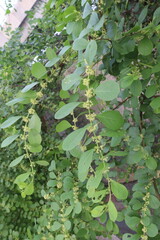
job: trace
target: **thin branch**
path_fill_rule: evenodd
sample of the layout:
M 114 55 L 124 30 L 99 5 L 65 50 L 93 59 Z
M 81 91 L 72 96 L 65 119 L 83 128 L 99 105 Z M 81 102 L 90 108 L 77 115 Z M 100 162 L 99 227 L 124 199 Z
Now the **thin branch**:
M 160 200 L 160 195 L 157 185 L 156 179 L 154 177 L 153 181 L 153 185 L 156 193 L 156 197 Z
M 131 98 L 131 96 L 128 97 L 117 105 L 118 106 L 116 106 L 112 109 L 114 110 L 118 108 L 126 102 L 127 100 Z

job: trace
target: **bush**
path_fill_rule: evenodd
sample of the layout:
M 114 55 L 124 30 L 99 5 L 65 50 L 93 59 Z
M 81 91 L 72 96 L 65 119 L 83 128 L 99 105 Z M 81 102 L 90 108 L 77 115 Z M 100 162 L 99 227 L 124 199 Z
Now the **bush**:
M 133 232 L 123 234 L 122 240 L 139 240 L 158 239 L 160 227 L 159 222 L 160 207 L 159 170 L 159 150 L 160 104 L 159 85 L 160 61 L 159 55 L 160 47 L 159 39 L 160 29 L 160 5 L 151 1 L 64 1 L 49 0 L 45 5 L 43 18 L 35 20 L 33 14 L 29 15 L 34 28 L 28 39 L 23 43 L 19 43 L 20 31 L 16 32 L 8 43 L 1 50 L 0 62 L 1 70 L 1 110 L 1 165 L 1 213 L 0 235 L 2 239 L 67 240 L 75 239 L 82 240 L 96 239 L 96 235 L 111 238 L 112 234 L 122 237 L 118 222 L 124 221 Z M 132 189 L 128 186 L 133 185 Z

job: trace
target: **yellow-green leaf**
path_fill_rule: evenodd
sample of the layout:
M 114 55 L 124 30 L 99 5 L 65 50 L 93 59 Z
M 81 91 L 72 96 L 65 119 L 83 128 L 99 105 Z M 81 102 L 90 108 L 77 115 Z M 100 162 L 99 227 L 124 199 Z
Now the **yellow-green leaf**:
M 111 221 L 115 222 L 117 218 L 118 214 L 117 210 L 113 202 L 111 201 L 108 202 L 108 207 L 109 217 Z

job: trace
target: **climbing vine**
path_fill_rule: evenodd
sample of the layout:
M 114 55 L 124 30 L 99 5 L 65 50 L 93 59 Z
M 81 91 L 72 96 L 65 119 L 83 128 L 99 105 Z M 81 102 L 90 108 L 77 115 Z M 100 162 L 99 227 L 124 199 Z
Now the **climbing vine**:
M 160 71 L 160 45 L 159 41 L 160 29 L 160 7 L 158 2 L 148 1 L 90 1 L 85 0 L 79 1 L 49 0 L 45 5 L 42 19 L 34 19 L 34 13 L 29 13 L 30 23 L 33 29 L 28 39 L 23 43 L 19 43 L 20 30 L 13 34 L 11 39 L 0 51 L 1 80 L 0 87 L 1 115 L 0 119 L 1 137 L 1 168 L 0 172 L 2 184 L 0 205 L 1 211 L 0 235 L 3 240 L 22 239 L 46 240 L 96 239 L 100 236 L 111 238 L 114 234 L 124 240 L 140 240 L 159 239 L 160 233 L 159 216 L 160 208 L 159 169 L 160 89 L 159 75 Z M 120 221 L 127 226 L 127 232 L 122 232 Z

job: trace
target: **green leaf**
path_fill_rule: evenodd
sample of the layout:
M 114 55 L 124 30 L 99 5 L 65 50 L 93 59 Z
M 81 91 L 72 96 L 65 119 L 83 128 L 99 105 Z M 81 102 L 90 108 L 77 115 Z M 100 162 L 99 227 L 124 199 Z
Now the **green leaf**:
M 108 38 L 112 39 L 116 39 L 115 38 L 117 31 L 117 26 L 115 22 L 116 21 L 111 21 L 113 20 L 109 21 L 108 20 L 107 27 L 107 34 Z
M 95 218 L 100 217 L 103 213 L 106 207 L 107 206 L 103 205 L 101 206 L 96 206 L 91 212 L 92 217 Z
M 122 240 L 140 240 L 140 235 L 136 234 L 132 235 L 134 234 L 125 233 L 127 234 L 124 234 Z
M 63 106 L 57 111 L 55 115 L 55 119 L 61 119 L 69 115 L 81 102 L 72 102 L 70 103 L 69 103 Z
M 111 201 L 108 202 L 108 207 L 109 217 L 112 222 L 115 222 L 117 218 L 118 214 L 117 210 L 113 202 Z
M 143 157 L 143 152 L 140 150 L 136 151 L 130 151 L 127 157 L 128 161 L 129 164 L 133 164 L 137 163 L 141 161 Z
M 51 230 L 52 231 L 56 231 L 60 229 L 61 228 L 61 224 L 57 221 L 55 221 L 51 227 L 50 231 Z
M 153 23 L 156 25 L 158 25 L 160 21 L 160 7 L 158 7 L 155 11 L 153 15 Z
M 83 38 L 85 36 L 90 32 L 91 32 L 91 29 L 85 28 L 84 28 L 81 32 L 79 36 L 79 38 Z
M 88 194 L 89 197 L 94 197 L 93 193 L 95 193 L 95 189 L 98 188 L 99 185 L 102 179 L 102 169 L 98 170 L 96 170 L 95 175 L 94 177 L 92 174 L 88 180 L 87 184 Z M 91 190 L 91 194 L 90 192 Z
M 156 197 L 154 195 L 150 195 L 149 202 L 149 206 L 153 209 L 159 209 L 160 205 L 160 200 Z
M 153 49 L 153 44 L 151 40 L 145 37 L 145 38 L 140 41 L 138 45 L 138 51 L 141 55 L 146 56 L 150 54 L 151 54 L 151 53 Z
M 82 153 L 81 148 L 80 150 L 80 146 L 76 146 L 75 148 L 70 151 L 70 152 L 73 157 L 80 158 L 80 157 Z
M 70 215 L 71 211 L 72 213 L 73 207 L 74 206 L 68 206 L 65 210 L 64 216 L 66 217 L 66 216 Z
M 38 79 L 41 79 L 47 72 L 46 68 L 41 64 L 41 63 L 37 62 L 33 64 L 32 67 L 31 71 L 33 76 Z
M 12 125 L 22 117 L 20 116 L 13 116 L 15 117 L 11 117 L 5 121 L 0 125 L 0 128 L 4 129 L 10 127 Z
M 80 214 L 82 210 L 82 205 L 79 201 L 77 202 L 76 202 L 74 210 L 76 214 Z
M 87 27 L 88 28 L 90 28 L 96 25 L 99 20 L 98 15 L 96 12 L 92 12 L 92 13 L 89 20 Z
M 87 2 L 85 5 L 82 18 L 84 19 L 89 15 L 91 14 L 92 10 L 92 9 L 91 5 Z
M 84 57 L 89 65 L 91 65 L 93 62 L 97 52 L 97 44 L 95 40 L 91 40 L 88 44 L 85 52 L 85 56 Z
M 97 96 L 98 97 L 103 100 L 106 101 L 110 101 L 118 97 L 119 92 L 120 92 L 119 84 L 113 81 L 113 80 L 110 80 L 106 81 L 102 83 L 96 88 L 95 92 Z
M 24 195 L 32 195 L 34 191 L 34 184 L 32 180 L 25 188 L 23 192 Z
M 73 186 L 73 179 L 70 177 L 68 176 L 64 178 L 63 181 L 63 189 L 66 191 L 68 191 L 73 188 L 74 184 Z
M 126 76 L 121 78 L 120 80 L 120 84 L 121 88 L 125 88 L 124 89 L 130 86 L 135 80 L 134 76 L 132 75 L 128 75 Z
M 134 81 L 131 85 L 130 88 L 131 94 L 132 92 L 133 96 L 137 97 L 141 95 L 142 89 L 142 85 L 141 81 L 137 80 L 138 81 Z
M 151 218 L 147 216 L 144 216 L 142 219 L 142 224 L 143 222 L 144 226 L 149 226 L 151 222 Z
M 6 103 L 7 106 L 12 106 L 17 103 L 25 101 L 24 100 L 24 98 L 16 98 Z
M 154 170 L 157 168 L 157 164 L 156 160 L 152 157 L 148 157 L 145 161 L 146 165 L 149 169 Z
M 124 156 L 128 155 L 128 152 L 124 151 L 111 151 L 106 155 L 111 156 Z
M 114 195 L 117 199 L 123 200 L 127 199 L 128 195 L 128 191 L 126 187 L 123 185 L 113 180 L 111 182 L 111 189 Z
M 60 90 L 59 94 L 60 98 L 64 99 L 69 98 L 70 98 L 70 93 L 69 95 L 68 91 Z
M 120 111 L 109 110 L 111 111 L 107 111 L 102 113 L 98 115 L 97 116 L 97 117 L 100 121 L 101 122 L 108 128 L 112 130 L 117 130 L 123 126 L 124 122 L 124 120 L 122 116 L 119 112 Z
M 97 203 L 102 201 L 102 200 L 106 195 L 108 193 L 107 190 L 103 190 L 99 191 L 95 191 L 92 198 L 93 203 Z
M 157 90 L 157 85 L 152 85 L 148 87 L 147 88 L 145 94 L 146 97 L 149 98 L 155 95 L 155 94 Z
M 55 211 L 59 211 L 60 207 L 59 206 L 56 202 L 52 202 L 51 204 L 51 208 Z
M 46 161 L 42 160 L 39 160 L 35 162 L 37 164 L 41 166 L 48 166 L 50 164 Z
M 87 0 L 81 0 L 81 6 L 85 6 L 83 5 L 85 4 Z
M 49 61 L 50 60 L 51 60 L 56 57 L 56 53 L 55 52 L 52 48 L 48 47 L 46 51 L 46 55 Z
M 46 63 L 45 67 L 51 67 L 59 61 L 61 59 L 58 57 L 54 57 L 54 58 Z
M 14 181 L 14 183 L 16 183 L 18 185 L 21 183 L 26 181 L 30 175 L 30 172 L 29 172 L 22 174 L 18 175 Z
M 153 66 L 152 69 L 152 73 L 155 73 L 160 72 L 160 61 L 159 63 Z
M 158 233 L 158 229 L 156 225 L 152 223 L 147 227 L 147 235 L 150 237 L 155 237 Z
M 68 220 L 64 222 L 64 225 L 67 230 L 70 230 L 71 226 L 71 222 Z
M 35 145 L 29 145 L 29 151 L 33 153 L 38 153 L 42 151 L 42 146 L 39 144 Z
M 109 218 L 106 225 L 106 228 L 109 233 L 110 232 L 113 230 L 113 223 Z
M 160 97 L 156 97 L 158 98 L 154 98 L 151 102 L 150 105 L 153 109 L 155 112 L 156 113 L 160 113 Z
M 62 82 L 62 89 L 65 91 L 69 90 L 75 83 L 80 81 L 81 79 L 81 78 L 78 74 L 74 73 L 72 74 L 71 74 L 65 77 Z
M 94 27 L 95 32 L 96 31 L 99 31 L 102 27 L 105 21 L 105 17 L 107 16 L 103 15 L 99 21 Z
M 86 39 L 82 38 L 80 38 L 76 39 L 73 43 L 73 47 L 72 45 L 73 50 L 77 50 L 77 51 L 86 49 L 87 45 L 88 45 L 88 41 Z
M 148 6 L 145 6 L 143 10 L 141 12 L 138 18 L 138 23 L 141 24 L 145 19 L 147 15 L 148 11 Z
M 71 150 L 77 146 L 77 144 L 78 146 L 83 137 L 86 131 L 86 128 L 81 128 L 77 130 L 76 130 L 68 135 L 64 140 L 62 144 L 62 146 L 63 150 L 67 151 Z
M 127 215 L 126 217 L 125 215 L 125 222 L 130 229 L 135 230 L 136 230 L 137 227 L 140 222 L 140 218 L 139 218 L 135 216 L 131 216 L 131 217 Z
M 61 50 L 58 55 L 61 57 L 62 56 L 69 50 L 71 46 L 64 46 Z
M 85 181 L 86 178 L 88 174 L 89 168 L 93 159 L 93 154 L 94 150 L 92 149 L 90 150 L 89 150 L 85 152 L 83 152 L 80 158 L 78 165 L 78 177 L 81 182 Z
M 1 147 L 2 148 L 3 148 L 9 145 L 18 138 L 19 135 L 17 134 L 15 135 L 13 135 L 8 137 L 2 142 Z
M 64 237 L 66 237 L 62 234 L 58 234 L 55 239 L 56 240 L 64 240 Z
M 38 82 L 34 82 L 24 87 L 21 91 L 23 93 L 27 92 L 28 91 L 38 84 L 40 83 Z
M 115 137 L 120 137 L 125 135 L 125 131 L 123 130 L 119 130 L 115 131 L 108 129 L 107 129 L 101 133 L 102 136 Z
M 17 96 L 18 98 L 22 98 L 23 100 L 21 102 L 22 104 L 26 104 L 31 103 L 31 99 L 35 99 L 36 97 L 36 92 L 32 90 L 28 90 L 30 91 L 24 93 L 20 92 L 22 91 L 18 92 Z
M 17 165 L 21 162 L 25 155 L 23 155 L 19 157 L 12 161 L 9 165 L 9 167 L 13 167 Z
M 31 145 L 37 145 L 41 144 L 42 139 L 40 134 L 39 133 L 36 129 L 30 129 L 28 136 L 28 140 Z
M 57 124 L 56 128 L 56 132 L 61 132 L 71 127 L 71 125 L 68 121 L 64 120 L 61 121 L 61 122 Z
M 30 119 L 28 127 L 31 129 L 35 129 L 39 134 L 41 131 L 41 121 L 37 114 L 35 113 L 36 114 L 32 115 L 31 119 Z

